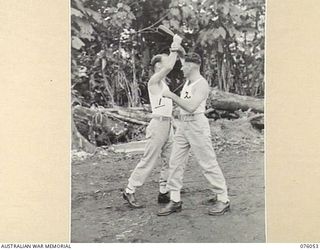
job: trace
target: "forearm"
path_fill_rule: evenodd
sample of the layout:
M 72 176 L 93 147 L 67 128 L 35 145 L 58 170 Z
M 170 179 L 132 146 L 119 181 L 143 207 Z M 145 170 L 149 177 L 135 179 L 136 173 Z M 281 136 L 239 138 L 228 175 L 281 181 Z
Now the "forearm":
M 178 54 L 179 48 L 180 50 L 182 38 L 177 35 L 176 34 L 173 38 L 173 41 L 171 45 L 170 52 L 169 56 L 167 60 L 166 67 L 173 69 L 174 66 L 176 62 Z
M 184 57 L 186 53 L 184 49 L 181 45 L 178 46 L 180 47 L 173 50 L 170 50 L 171 54 L 170 52 L 169 58 L 172 53 L 174 57 L 174 58 L 172 62 L 169 63 L 172 63 L 172 68 L 176 62 L 177 59 L 181 59 L 180 60 L 183 65 L 184 61 Z M 175 52 L 178 54 L 173 53 Z
M 159 84 L 159 83 L 162 79 L 166 77 L 173 68 L 177 57 L 177 53 L 176 52 L 172 52 L 166 59 L 166 61 L 163 65 L 160 71 L 154 74 L 150 79 L 148 83 L 148 86 Z
M 178 53 L 176 52 L 178 51 L 173 51 L 171 52 L 170 52 L 169 56 L 168 56 L 166 64 L 163 66 L 169 70 L 172 70 L 176 62 Z

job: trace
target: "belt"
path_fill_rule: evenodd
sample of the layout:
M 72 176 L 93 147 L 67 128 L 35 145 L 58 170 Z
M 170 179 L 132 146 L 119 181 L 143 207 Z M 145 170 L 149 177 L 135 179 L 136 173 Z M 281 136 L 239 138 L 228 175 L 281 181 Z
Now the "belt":
M 178 115 L 177 118 L 178 120 L 183 121 L 191 121 L 195 120 L 196 116 L 205 114 L 203 113 L 196 113 L 192 114 L 188 114 Z
M 171 117 L 163 116 L 152 116 L 152 119 L 155 119 L 161 121 L 171 121 L 172 118 Z

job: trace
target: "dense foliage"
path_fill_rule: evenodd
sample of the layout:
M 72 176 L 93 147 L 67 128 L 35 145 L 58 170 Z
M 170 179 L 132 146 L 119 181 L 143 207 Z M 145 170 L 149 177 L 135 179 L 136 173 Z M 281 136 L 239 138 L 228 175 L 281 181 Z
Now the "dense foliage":
M 73 101 L 85 106 L 98 105 L 108 107 L 116 105 L 138 106 L 142 103 L 148 103 L 146 84 L 151 73 L 150 58 L 157 53 L 167 52 L 170 45 L 170 38 L 162 35 L 155 28 L 162 23 L 183 37 L 183 45 L 187 51 L 195 51 L 202 55 L 203 61 L 202 72 L 212 87 L 217 87 L 218 89 L 243 95 L 258 96 L 264 96 L 264 43 L 265 5 L 264 0 L 145 0 L 138 1 L 129 0 L 71 0 L 72 87 Z M 178 93 L 181 88 L 182 78 L 178 62 L 176 68 L 168 75 L 172 82 L 170 89 Z

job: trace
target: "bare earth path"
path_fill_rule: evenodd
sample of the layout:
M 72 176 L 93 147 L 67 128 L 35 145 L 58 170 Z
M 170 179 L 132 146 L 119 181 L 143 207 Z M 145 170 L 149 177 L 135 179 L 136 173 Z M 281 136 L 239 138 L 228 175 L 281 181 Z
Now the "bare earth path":
M 231 202 L 231 211 L 222 216 L 216 217 L 207 215 L 207 211 L 210 206 L 206 201 L 210 196 L 208 183 L 194 160 L 190 159 L 185 172 L 183 194 L 182 192 L 183 208 L 182 212 L 159 218 L 156 214 L 159 208 L 156 200 L 158 192 L 158 169 L 154 170 L 143 187 L 138 190 L 137 198 L 146 203 L 146 208 L 133 210 L 126 205 L 121 195 L 121 189 L 125 187 L 128 177 L 142 155 L 136 154 L 113 153 L 109 151 L 107 155 L 100 154 L 81 160 L 73 160 L 72 175 L 72 242 L 207 242 L 265 242 L 264 159 L 263 142 L 255 143 L 249 142 L 227 147 L 223 151 L 217 150 L 217 157 L 227 181 Z

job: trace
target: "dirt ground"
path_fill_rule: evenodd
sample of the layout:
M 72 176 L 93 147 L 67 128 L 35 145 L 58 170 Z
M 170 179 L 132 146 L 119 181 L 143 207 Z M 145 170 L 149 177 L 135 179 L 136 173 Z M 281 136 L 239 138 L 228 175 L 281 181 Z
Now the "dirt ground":
M 254 130 L 242 135 L 237 125 L 232 128 L 238 129 L 237 135 L 239 140 L 228 139 L 228 135 L 219 138 L 219 126 L 212 125 L 213 141 L 216 151 L 217 157 L 227 182 L 231 204 L 231 211 L 222 216 L 209 216 L 207 212 L 211 205 L 207 201 L 210 196 L 209 184 L 202 174 L 198 165 L 191 156 L 184 177 L 184 186 L 182 194 L 183 206 L 182 212 L 159 218 L 156 214 L 159 208 L 157 203 L 158 187 L 158 169 L 154 170 L 143 187 L 137 190 L 137 198 L 146 204 L 146 208 L 138 209 L 130 209 L 122 198 L 121 191 L 126 185 L 131 172 L 140 159 L 141 154 L 115 153 L 108 151 L 87 157 L 73 157 L 72 172 L 72 207 L 71 242 L 103 242 L 107 243 L 124 242 L 148 242 L 152 243 L 163 242 L 195 243 L 206 242 L 265 242 L 265 204 L 263 136 Z M 225 128 L 224 124 L 220 128 Z

